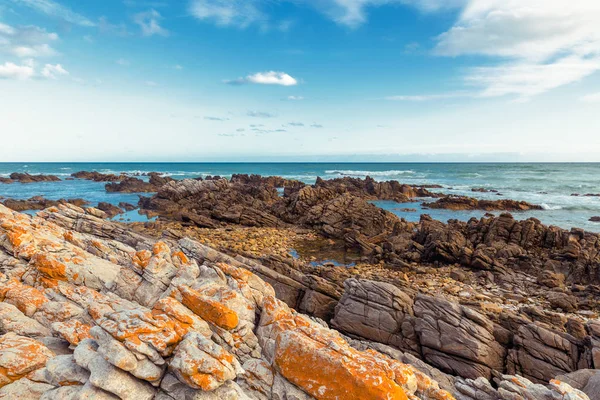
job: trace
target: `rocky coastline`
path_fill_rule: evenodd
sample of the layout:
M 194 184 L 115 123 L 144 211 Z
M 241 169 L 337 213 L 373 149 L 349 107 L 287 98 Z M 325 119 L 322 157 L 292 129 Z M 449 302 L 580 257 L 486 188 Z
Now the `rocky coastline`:
M 152 184 L 151 196 L 139 198 L 139 211 L 159 217 L 155 222 L 124 224 L 105 219 L 122 207 L 85 208 L 62 202 L 50 205 L 33 218 L 0 205 L 0 395 L 37 399 L 113 398 L 128 399 L 448 399 L 471 400 L 547 399 L 600 399 L 600 235 L 577 229 L 566 230 L 544 225 L 534 218 L 518 221 L 509 213 L 444 223 L 423 214 L 419 222 L 409 222 L 370 203 L 375 200 L 407 202 L 428 198 L 448 208 L 473 202 L 400 183 L 350 178 L 319 180 L 313 185 L 275 177 L 235 175 L 229 180 L 218 177 L 178 181 L 155 174 L 147 181 L 131 177 L 109 177 L 79 173 L 78 178 L 107 182 L 107 189 L 137 192 Z M 483 210 L 514 211 L 539 208 L 510 200 L 488 201 L 474 199 Z M 349 262 L 331 262 L 326 256 L 338 253 Z

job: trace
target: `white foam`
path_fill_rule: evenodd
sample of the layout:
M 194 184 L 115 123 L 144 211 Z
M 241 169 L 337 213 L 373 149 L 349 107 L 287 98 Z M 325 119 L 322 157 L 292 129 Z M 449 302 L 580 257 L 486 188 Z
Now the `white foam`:
M 542 203 L 541 206 L 544 210 L 560 210 L 564 207 L 561 206 L 555 205 L 554 206 L 546 204 L 547 203 Z
M 376 171 L 349 170 L 326 170 L 325 173 L 330 175 L 353 176 L 393 176 L 402 175 L 413 174 L 416 172 L 412 170 L 398 170 Z

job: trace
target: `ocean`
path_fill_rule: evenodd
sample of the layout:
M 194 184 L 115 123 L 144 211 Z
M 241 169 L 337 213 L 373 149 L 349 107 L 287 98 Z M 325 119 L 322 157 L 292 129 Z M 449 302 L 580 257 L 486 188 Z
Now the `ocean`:
M 584 196 L 584 194 L 600 194 L 600 163 L 0 163 L 0 176 L 6 177 L 13 172 L 26 172 L 32 174 L 53 174 L 65 179 L 75 172 L 95 170 L 104 173 L 135 173 L 160 172 L 178 179 L 219 175 L 225 177 L 238 173 L 257 174 L 266 176 L 277 175 L 313 184 L 317 177 L 327 179 L 346 176 L 361 177 L 370 176 L 377 180 L 394 180 L 411 185 L 438 184 L 444 186 L 438 191 L 486 199 L 509 199 L 522 200 L 541 205 L 545 210 L 513 213 L 518 220 L 534 217 L 546 224 L 559 226 L 566 229 L 577 227 L 600 233 L 600 224 L 588 221 L 591 216 L 600 216 L 600 197 Z M 22 199 L 40 195 L 53 200 L 64 198 L 84 198 L 94 204 L 104 201 L 114 204 L 121 202 L 137 203 L 139 194 L 105 193 L 104 184 L 83 180 L 64 180 L 57 182 L 0 184 L 0 197 Z M 376 201 L 377 205 L 411 221 L 418 221 L 420 213 L 428 213 L 435 219 L 446 221 L 451 218 L 466 220 L 472 217 L 482 217 L 483 211 L 422 210 L 419 203 L 397 203 L 386 201 Z M 125 220 L 141 220 L 145 219 L 134 211 L 119 217 Z M 472 192 L 472 188 L 494 189 L 503 194 Z M 417 211 L 403 211 L 406 207 Z

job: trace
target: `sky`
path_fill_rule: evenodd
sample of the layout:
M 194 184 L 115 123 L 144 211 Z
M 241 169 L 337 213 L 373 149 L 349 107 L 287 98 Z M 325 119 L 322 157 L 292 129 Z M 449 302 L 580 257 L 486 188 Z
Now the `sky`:
M 600 161 L 600 0 L 73 0 L 0 0 L 0 161 L 404 161 Z

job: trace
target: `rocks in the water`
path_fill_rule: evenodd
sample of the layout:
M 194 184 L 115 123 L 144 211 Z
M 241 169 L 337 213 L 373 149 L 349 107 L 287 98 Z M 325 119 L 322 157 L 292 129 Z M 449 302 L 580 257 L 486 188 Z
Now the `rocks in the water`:
M 112 218 L 124 212 L 121 208 L 112 204 L 105 202 L 99 202 L 96 208 L 106 213 L 109 218 Z
M 402 184 L 394 180 L 379 182 L 368 176 L 365 179 L 346 177 L 327 180 L 317 178 L 315 185 L 318 188 L 326 188 L 339 194 L 348 193 L 354 196 L 360 197 L 366 200 L 391 200 L 399 202 L 407 202 L 416 197 L 439 197 L 443 195 L 437 193 L 428 191 L 425 187 Z
M 489 189 L 481 187 L 477 188 L 472 188 L 471 190 L 472 192 L 487 193 L 498 193 L 498 191 L 494 189 Z
M 429 202 L 423 203 L 424 207 L 435 209 L 464 210 L 504 211 L 517 211 L 542 210 L 541 206 L 532 204 L 522 201 L 511 200 L 507 199 L 503 200 L 487 200 L 461 196 L 446 196 L 434 202 Z
M 589 221 L 592 222 L 600 222 L 600 216 L 594 216 L 590 218 Z
M 14 172 L 7 178 L 0 177 L 0 183 L 7 183 L 7 184 L 15 182 L 24 183 L 49 182 L 57 182 L 62 180 L 54 175 L 45 175 L 41 174 L 37 175 L 32 175 L 28 173 L 22 173 Z
M 27 200 L 13 199 L 7 199 L 2 202 L 6 207 L 10 208 L 15 211 L 38 210 L 42 210 L 60 204 L 64 204 L 69 203 L 80 207 L 89 203 L 83 199 L 68 199 L 50 200 L 45 198 L 41 196 L 36 196 Z
M 118 175 L 114 174 L 106 174 L 95 171 L 80 171 L 70 175 L 74 178 L 88 180 L 99 182 L 119 182 L 127 178 L 129 175 L 122 173 Z
M 158 192 L 162 186 L 175 180 L 173 178 L 162 176 L 161 174 L 152 172 L 148 174 L 149 178 L 149 181 L 145 181 L 139 178 L 127 176 L 117 181 L 107 183 L 105 186 L 107 192 L 141 193 Z

